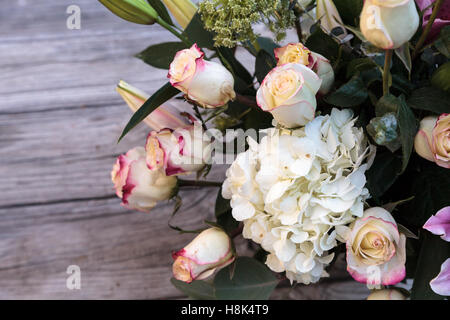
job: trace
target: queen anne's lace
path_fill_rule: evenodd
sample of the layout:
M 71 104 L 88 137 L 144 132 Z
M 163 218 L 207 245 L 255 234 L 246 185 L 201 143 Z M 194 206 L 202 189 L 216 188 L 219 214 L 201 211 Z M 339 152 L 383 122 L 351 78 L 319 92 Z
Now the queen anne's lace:
M 239 154 L 227 172 L 227 177 L 223 186 L 223 197 L 231 200 L 232 213 L 235 220 L 244 221 L 243 236 L 260 244 L 269 253 L 266 263 L 274 272 L 286 271 L 286 275 L 290 280 L 308 284 L 328 275 L 324 269 L 334 257 L 334 253 L 329 253 L 337 244 L 335 226 L 349 224 L 357 217 L 362 217 L 364 200 L 369 197 L 369 192 L 364 186 L 366 182 L 365 174 L 375 147 L 368 144 L 362 129 L 354 126 L 355 121 L 350 110 L 333 109 L 330 115 L 317 117 L 303 128 L 295 130 L 270 129 L 260 143 L 249 138 L 249 148 L 246 152 Z

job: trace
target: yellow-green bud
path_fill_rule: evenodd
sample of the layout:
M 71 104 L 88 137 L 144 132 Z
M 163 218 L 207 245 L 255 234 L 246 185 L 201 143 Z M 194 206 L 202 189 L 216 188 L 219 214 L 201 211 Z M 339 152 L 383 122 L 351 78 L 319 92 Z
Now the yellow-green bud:
M 149 25 L 154 23 L 158 16 L 157 12 L 152 8 L 146 0 L 99 0 L 103 5 L 116 15 L 123 19 L 134 23 L 141 24 Z

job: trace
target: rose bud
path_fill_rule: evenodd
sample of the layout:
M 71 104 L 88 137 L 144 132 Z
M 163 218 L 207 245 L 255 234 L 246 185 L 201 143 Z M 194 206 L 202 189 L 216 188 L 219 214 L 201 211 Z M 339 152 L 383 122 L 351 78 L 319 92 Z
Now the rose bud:
M 301 43 L 291 43 L 283 47 L 277 48 L 273 51 L 278 62 L 278 66 L 288 63 L 298 63 L 306 66 L 316 73 L 322 81 L 319 91 L 320 94 L 325 94 L 329 92 L 334 82 L 334 71 L 328 59 L 317 53 L 312 52 Z
M 287 63 L 271 70 L 266 76 L 258 90 L 256 96 L 257 104 L 262 110 L 270 112 L 278 123 L 288 128 L 303 126 L 314 118 L 316 106 L 316 100 L 315 96 L 319 89 L 322 81 L 314 72 L 304 65 L 295 63 Z
M 384 49 L 394 49 L 398 48 L 411 39 L 415 33 L 419 25 L 419 16 L 415 5 L 414 0 L 365 0 L 360 18 L 360 27 L 361 31 L 367 40 L 377 47 Z
M 317 20 L 320 20 L 320 24 L 326 32 L 331 33 L 333 29 L 339 28 L 343 31 L 338 37 L 342 38 L 346 36 L 347 32 L 343 26 L 343 23 L 338 11 L 332 0 L 317 0 L 316 11 L 316 16 Z
M 169 129 L 165 129 L 158 131 L 152 131 L 148 136 L 145 149 L 147 153 L 147 165 L 150 170 L 162 168 L 168 176 L 187 173 L 196 172 L 202 169 L 209 161 L 211 154 L 212 145 L 210 139 L 204 135 L 203 131 L 200 125 L 197 123 L 188 127 L 180 128 L 175 130 Z
M 184 29 L 186 28 L 195 14 L 197 10 L 197 6 L 189 0 L 163 0 L 164 3 L 170 12 L 171 12 L 175 19 L 180 25 Z
M 405 267 L 406 255 L 405 250 L 406 238 L 404 234 L 399 233 L 396 222 L 388 211 L 380 207 L 374 207 L 365 210 L 363 216 L 359 218 L 348 227 L 342 226 L 337 226 L 336 229 L 339 238 L 346 240 L 346 248 L 347 270 L 356 281 L 372 285 L 392 285 L 401 281 L 405 276 Z
M 170 199 L 174 192 L 176 187 L 177 181 L 176 177 L 167 177 L 162 170 L 148 170 L 146 163 L 146 155 L 144 147 L 137 147 L 130 150 L 125 154 L 119 156 L 115 165 L 111 173 L 111 177 L 114 184 L 117 196 L 122 199 L 122 204 L 127 207 L 141 211 L 148 212 L 156 205 L 158 201 L 166 200 Z
M 165 104 L 160 106 L 148 115 L 143 121 L 154 130 L 158 131 L 165 128 L 176 129 L 176 128 L 190 126 L 192 121 L 189 121 L 189 116 L 184 116 L 180 110 L 173 104 L 169 100 Z M 132 86 L 124 81 L 120 81 L 116 89 L 133 112 L 137 111 L 149 97 L 149 95 L 137 88 Z
M 174 260 L 173 269 L 173 274 L 176 279 L 189 283 L 195 280 L 199 280 L 204 279 L 210 276 L 216 271 L 228 265 L 234 261 L 235 257 L 231 239 L 225 232 L 218 228 L 211 228 L 202 232 L 190 243 L 185 247 L 172 255 Z
M 123 19 L 134 23 L 141 24 L 149 25 L 154 23 L 158 17 L 158 13 L 154 10 L 146 0 L 98 0 L 113 13 Z
M 406 300 L 406 298 L 400 291 L 393 289 L 383 289 L 379 290 L 375 290 L 368 296 L 366 300 Z
M 421 157 L 434 162 L 438 165 L 445 168 L 450 168 L 450 113 L 444 113 L 438 117 L 432 116 L 426 117 L 421 120 L 419 130 L 416 135 L 414 143 L 415 150 Z
M 173 86 L 186 94 L 188 98 L 196 102 L 206 108 L 213 108 L 225 105 L 230 100 L 235 98 L 234 85 L 234 79 L 232 74 L 222 65 L 218 63 L 204 60 L 204 54 L 195 43 L 190 49 L 185 49 L 178 52 L 170 65 L 168 76 L 170 82 Z

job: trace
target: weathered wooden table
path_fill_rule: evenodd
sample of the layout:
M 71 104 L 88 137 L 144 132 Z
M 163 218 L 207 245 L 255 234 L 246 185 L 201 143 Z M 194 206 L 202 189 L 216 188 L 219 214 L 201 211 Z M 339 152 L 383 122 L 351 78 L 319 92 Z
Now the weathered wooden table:
M 131 113 L 114 89 L 118 81 L 122 79 L 151 93 L 166 81 L 166 71 L 151 68 L 132 56 L 150 44 L 176 39 L 158 26 L 139 26 L 120 20 L 95 1 L 83 0 L 62 1 L 40 0 L 1 0 L 0 12 L 0 299 L 156 299 L 183 298 L 182 294 L 170 284 L 171 270 L 171 251 L 182 248 L 193 235 L 179 235 L 167 226 L 173 204 L 163 202 L 148 215 L 128 210 L 119 205 L 120 201 L 115 197 L 110 179 L 110 171 L 117 155 L 137 145 L 143 145 L 147 130 L 143 123 L 119 144 L 115 143 Z M 368 290 L 348 277 L 341 264 L 333 271 L 336 277 L 308 287 L 278 288 L 272 298 L 317 299 L 366 298 Z M 211 215 L 217 189 L 184 192 L 183 208 L 172 223 L 188 228 L 195 228 Z M 81 8 L 81 30 L 71 30 L 66 27 L 67 7 L 73 3 Z M 67 267 L 77 264 L 81 270 L 81 290 L 70 290 L 66 288 Z M 211 173 L 216 178 L 223 174 L 223 167 Z M 242 239 L 240 247 L 246 248 Z

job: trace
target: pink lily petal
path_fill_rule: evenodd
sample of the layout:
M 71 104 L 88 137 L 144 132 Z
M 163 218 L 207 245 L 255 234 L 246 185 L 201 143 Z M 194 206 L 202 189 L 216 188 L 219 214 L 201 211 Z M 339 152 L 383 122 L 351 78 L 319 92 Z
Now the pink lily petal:
M 430 281 L 430 285 L 433 291 L 438 294 L 444 296 L 450 296 L 450 258 L 449 258 L 441 265 L 441 269 L 439 274 L 435 278 Z
M 440 235 L 443 240 L 450 242 L 450 206 L 447 206 L 438 211 L 435 215 L 430 217 L 423 227 L 425 229 L 436 235 Z

